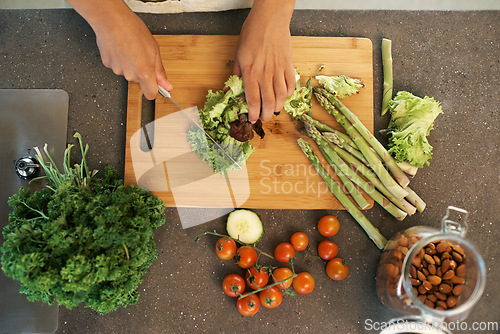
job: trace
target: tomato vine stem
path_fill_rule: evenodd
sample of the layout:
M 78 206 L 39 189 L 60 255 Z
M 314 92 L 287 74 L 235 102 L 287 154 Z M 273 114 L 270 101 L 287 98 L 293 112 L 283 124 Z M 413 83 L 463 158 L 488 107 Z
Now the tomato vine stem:
M 292 276 L 288 277 L 287 278 L 280 281 L 278 281 L 272 284 L 266 285 L 265 287 L 254 290 L 239 296 L 238 299 L 244 298 L 248 296 L 252 295 L 267 289 L 267 290 L 272 287 L 280 284 L 283 283 L 288 280 L 291 279 L 295 278 L 297 275 L 296 273 L 293 273 Z
M 220 237 L 224 237 L 233 240 L 238 243 L 242 245 L 253 247 L 260 254 L 264 255 L 272 259 L 275 257 L 263 251 L 256 247 L 255 248 L 255 244 L 247 244 L 242 242 L 238 239 L 233 238 L 227 235 L 220 234 L 215 231 L 211 232 L 212 231 L 205 231 L 205 232 L 199 235 L 195 236 L 195 242 L 199 241 L 203 235 L 212 235 Z

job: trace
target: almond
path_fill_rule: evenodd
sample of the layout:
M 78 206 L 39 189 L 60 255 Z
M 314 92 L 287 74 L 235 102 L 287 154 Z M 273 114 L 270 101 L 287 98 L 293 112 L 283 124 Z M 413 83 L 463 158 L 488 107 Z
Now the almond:
M 452 286 L 448 284 L 444 284 L 444 283 L 439 285 L 439 291 L 444 294 L 449 294 L 452 290 Z
M 451 279 L 455 276 L 455 272 L 453 270 L 449 270 L 443 274 L 442 279 L 446 280 L 450 280 Z
M 461 265 L 457 267 L 456 271 L 456 275 L 461 277 L 465 276 L 466 270 L 465 264 L 461 264 Z
M 453 289 L 453 293 L 456 297 L 457 296 L 461 295 L 463 291 L 464 285 L 460 284 L 456 285 L 455 286 Z
M 435 275 L 429 275 L 427 278 L 428 281 L 433 285 L 438 285 L 441 283 L 442 279 L 439 277 Z

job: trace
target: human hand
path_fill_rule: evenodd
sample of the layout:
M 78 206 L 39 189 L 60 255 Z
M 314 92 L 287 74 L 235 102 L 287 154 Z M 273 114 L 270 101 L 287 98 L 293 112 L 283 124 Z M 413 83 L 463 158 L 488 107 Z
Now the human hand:
M 246 99 L 249 110 L 249 121 L 253 123 L 260 119 L 268 122 L 272 117 L 273 113 L 281 110 L 287 97 L 291 96 L 295 88 L 295 74 L 293 66 L 291 42 L 289 27 L 290 21 L 294 6 L 294 1 L 255 0 L 253 7 L 243 25 L 241 31 L 236 52 L 233 74 L 241 75 L 244 83 Z
M 81 15 L 89 22 L 95 33 L 103 64 L 118 75 L 122 75 L 129 81 L 139 83 L 146 99 L 154 100 L 158 92 L 158 85 L 170 91 L 173 87 L 167 78 L 162 62 L 158 44 L 142 20 L 130 10 L 122 0 L 108 0 L 103 3 L 91 3 L 98 0 L 88 0 L 84 1 L 73 0 L 69 1 Z

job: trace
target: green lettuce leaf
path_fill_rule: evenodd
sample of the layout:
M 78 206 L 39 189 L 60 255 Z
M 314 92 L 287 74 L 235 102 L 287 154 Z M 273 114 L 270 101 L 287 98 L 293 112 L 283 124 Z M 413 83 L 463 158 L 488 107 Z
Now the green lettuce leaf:
M 299 119 L 303 114 L 307 114 L 311 111 L 312 93 L 312 82 L 310 78 L 304 87 L 300 87 L 299 80 L 297 82 L 297 88 L 293 93 L 285 102 L 284 106 L 284 110 L 291 116 L 294 121 Z
M 319 82 L 320 85 L 329 92 L 333 94 L 338 98 L 341 99 L 357 93 L 364 87 L 362 80 L 348 77 L 344 75 L 338 76 L 317 76 L 315 77 Z
M 406 161 L 412 165 L 420 168 L 429 163 L 428 161 L 432 156 L 432 147 L 428 142 L 427 137 L 432 129 L 434 121 L 439 114 L 443 113 L 440 103 L 436 101 L 431 97 L 420 98 L 406 91 L 400 91 L 389 104 L 389 110 L 391 114 L 391 119 L 388 127 L 391 135 L 388 142 L 389 148 L 389 153 L 399 162 Z
M 254 150 L 249 141 L 242 143 L 230 137 L 230 123 L 238 120 L 240 114 L 248 113 L 248 107 L 244 95 L 244 88 L 242 78 L 232 74 L 224 84 L 229 89 L 216 91 L 209 90 L 206 99 L 204 106 L 199 112 L 201 123 L 205 131 L 241 165 L 245 164 L 247 159 Z M 192 149 L 204 162 L 213 167 L 214 171 L 223 174 L 238 168 L 223 152 L 221 152 L 213 143 L 200 129 L 193 127 L 187 132 L 187 137 Z
M 222 149 L 222 151 L 211 141 L 206 138 L 204 132 L 194 126 L 188 131 L 188 141 L 193 151 L 206 163 L 213 168 L 215 173 L 220 173 L 224 175 L 230 171 L 240 169 L 234 163 L 224 152 L 225 152 L 240 165 L 245 165 L 248 158 L 255 150 L 249 141 L 241 142 L 227 135 L 219 144 Z
M 235 75 L 231 75 L 227 81 L 225 82 L 225 86 L 229 87 L 231 91 L 233 96 L 236 97 L 244 93 L 244 90 L 243 81 L 241 77 Z

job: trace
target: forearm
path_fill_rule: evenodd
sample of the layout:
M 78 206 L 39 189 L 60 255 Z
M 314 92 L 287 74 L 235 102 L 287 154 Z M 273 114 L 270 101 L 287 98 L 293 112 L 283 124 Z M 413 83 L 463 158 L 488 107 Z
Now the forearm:
M 289 25 L 294 9 L 295 4 L 295 0 L 255 0 L 250 14 L 259 16 L 262 20 L 271 20 L 276 23 L 281 24 L 285 24 Z
M 115 74 L 122 75 L 129 81 L 139 83 L 145 97 L 151 100 L 156 97 L 159 86 L 171 91 L 173 87 L 166 76 L 158 45 L 148 28 L 140 18 L 121 0 L 67 0 L 82 17 L 89 23 L 96 35 L 96 40 L 101 56 L 102 61 L 105 66 L 113 70 Z

